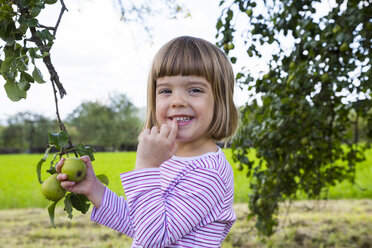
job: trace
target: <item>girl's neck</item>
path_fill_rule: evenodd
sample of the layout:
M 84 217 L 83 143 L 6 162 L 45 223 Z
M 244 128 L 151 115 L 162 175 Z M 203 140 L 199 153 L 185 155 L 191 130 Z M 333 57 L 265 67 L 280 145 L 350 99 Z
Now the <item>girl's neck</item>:
M 212 139 L 205 139 L 201 140 L 198 140 L 198 142 L 186 143 L 180 142 L 182 141 L 177 141 L 177 150 L 175 154 L 173 155 L 180 157 L 190 157 L 199 156 L 206 153 L 211 152 L 216 152 L 218 149 L 217 145 L 216 145 Z

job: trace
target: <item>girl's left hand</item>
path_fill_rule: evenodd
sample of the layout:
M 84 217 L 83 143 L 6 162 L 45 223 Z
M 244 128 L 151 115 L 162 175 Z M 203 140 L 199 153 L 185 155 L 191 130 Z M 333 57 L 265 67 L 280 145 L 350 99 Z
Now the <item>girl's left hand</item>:
M 135 169 L 154 168 L 158 167 L 165 161 L 171 158 L 175 153 L 177 148 L 175 142 L 178 130 L 178 125 L 176 120 L 173 120 L 170 128 L 167 124 L 163 124 L 159 129 L 156 125 L 150 129 L 146 129 L 141 133 L 137 150 L 137 155 Z

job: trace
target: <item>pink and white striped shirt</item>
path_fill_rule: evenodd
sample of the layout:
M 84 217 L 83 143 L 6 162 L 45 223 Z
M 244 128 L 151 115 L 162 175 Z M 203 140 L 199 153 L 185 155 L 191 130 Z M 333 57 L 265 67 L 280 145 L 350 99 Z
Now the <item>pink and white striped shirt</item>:
M 136 170 L 120 174 L 127 200 L 118 196 L 106 187 L 104 196 L 101 205 L 98 209 L 93 208 L 91 220 L 125 234 L 133 238 L 132 247 L 220 247 L 222 243 L 236 219 L 233 204 L 234 190 L 232 169 L 221 149 L 216 152 L 207 153 L 196 157 L 173 157 L 165 162 L 158 168 Z

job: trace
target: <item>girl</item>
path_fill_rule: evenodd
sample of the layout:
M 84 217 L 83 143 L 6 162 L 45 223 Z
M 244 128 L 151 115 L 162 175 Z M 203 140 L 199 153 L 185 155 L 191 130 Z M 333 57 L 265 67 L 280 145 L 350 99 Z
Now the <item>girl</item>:
M 102 184 L 95 176 L 91 162 L 87 156 L 80 158 L 86 163 L 88 170 L 85 179 L 78 183 L 66 181 L 66 175 L 59 173 L 58 178 L 66 190 L 87 196 L 94 206 L 90 220 L 121 232 L 133 238 L 132 247 L 220 247 L 236 218 L 232 205 L 234 193 L 233 172 L 221 149 L 214 142 L 229 137 L 236 130 L 238 115 L 233 102 L 234 77 L 231 65 L 225 54 L 214 45 L 202 39 L 191 37 L 179 37 L 165 44 L 156 55 L 153 61 L 148 80 L 148 108 L 145 126 L 139 138 L 135 170 L 120 175 L 127 200 L 118 196 Z M 57 171 L 60 173 L 64 158 L 57 165 Z

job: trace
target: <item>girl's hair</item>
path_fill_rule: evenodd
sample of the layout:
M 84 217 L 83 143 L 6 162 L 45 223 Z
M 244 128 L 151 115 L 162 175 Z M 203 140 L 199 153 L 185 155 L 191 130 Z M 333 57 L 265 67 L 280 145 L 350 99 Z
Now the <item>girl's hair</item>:
M 232 136 L 237 128 L 238 118 L 238 113 L 233 101 L 234 83 L 234 73 L 230 62 L 226 55 L 216 46 L 205 40 L 198 38 L 186 36 L 182 36 L 174 39 L 165 44 L 154 57 L 150 71 L 148 80 L 147 103 L 147 114 L 144 128 L 150 128 L 157 125 L 155 112 L 156 96 L 156 80 L 161 77 L 182 75 L 183 76 L 192 75 L 204 77 L 207 81 L 211 83 L 215 105 L 214 110 L 213 119 L 208 134 L 213 140 L 217 141 Z

